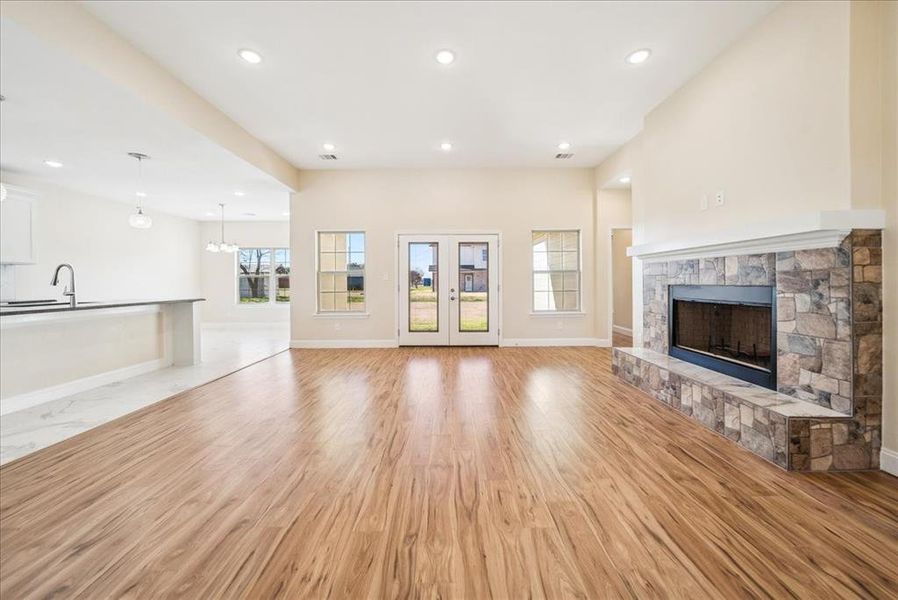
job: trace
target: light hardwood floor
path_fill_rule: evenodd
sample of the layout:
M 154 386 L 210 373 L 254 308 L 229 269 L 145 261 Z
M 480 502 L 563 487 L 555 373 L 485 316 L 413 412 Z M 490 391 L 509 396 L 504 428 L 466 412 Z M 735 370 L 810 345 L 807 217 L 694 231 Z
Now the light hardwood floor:
M 797 475 L 782 471 L 615 379 L 610 373 L 610 350 L 591 348 L 293 350 L 0 467 L 0 595 L 5 599 L 36 597 L 343 598 L 710 597 L 894 597 L 898 593 L 898 479 L 882 473 Z

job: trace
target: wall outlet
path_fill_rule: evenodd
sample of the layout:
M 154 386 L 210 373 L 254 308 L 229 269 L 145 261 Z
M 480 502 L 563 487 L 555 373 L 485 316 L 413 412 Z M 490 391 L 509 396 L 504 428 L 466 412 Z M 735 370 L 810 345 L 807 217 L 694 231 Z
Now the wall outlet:
M 385 281 L 389 281 L 390 278 L 389 273 L 383 273 L 382 276 L 382 280 Z
M 715 194 L 714 198 L 714 202 L 715 206 L 719 207 L 725 205 L 725 194 L 724 190 L 718 190 Z
M 707 194 L 703 194 L 700 201 L 700 210 L 704 211 L 709 209 L 709 198 Z
M 339 331 L 341 328 L 341 323 L 338 321 L 334 323 L 334 329 L 335 331 Z
M 563 321 L 559 320 L 557 321 L 556 322 L 556 329 L 558 330 L 562 330 L 563 328 Z

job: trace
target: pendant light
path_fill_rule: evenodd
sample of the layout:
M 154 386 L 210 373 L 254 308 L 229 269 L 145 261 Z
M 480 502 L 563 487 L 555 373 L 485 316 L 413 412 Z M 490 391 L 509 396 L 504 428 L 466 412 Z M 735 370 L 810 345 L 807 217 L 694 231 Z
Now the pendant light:
M 137 197 L 136 212 L 129 217 L 129 222 L 130 226 L 139 229 L 149 229 L 152 225 L 152 218 L 142 212 L 141 199 L 145 194 L 141 188 L 142 178 L 142 161 L 150 157 L 145 154 L 134 152 L 129 152 L 128 155 L 138 160 L 138 165 L 137 188 L 135 192 Z
M 219 202 L 220 210 L 220 242 L 209 241 L 205 249 L 210 252 L 216 253 L 221 252 L 232 253 L 238 250 L 238 246 L 224 241 L 224 208 L 225 204 Z

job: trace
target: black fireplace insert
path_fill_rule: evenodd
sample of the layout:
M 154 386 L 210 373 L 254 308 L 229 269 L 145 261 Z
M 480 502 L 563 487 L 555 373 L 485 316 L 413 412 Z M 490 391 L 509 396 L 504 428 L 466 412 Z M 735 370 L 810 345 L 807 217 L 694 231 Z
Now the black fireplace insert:
M 673 285 L 669 289 L 669 355 L 771 389 L 776 389 L 776 334 L 775 289 L 770 286 Z

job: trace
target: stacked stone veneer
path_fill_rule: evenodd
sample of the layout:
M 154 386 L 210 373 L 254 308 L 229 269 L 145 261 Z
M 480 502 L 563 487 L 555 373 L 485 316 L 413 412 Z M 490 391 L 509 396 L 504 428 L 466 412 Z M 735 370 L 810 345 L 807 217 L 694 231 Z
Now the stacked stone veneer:
M 664 360 L 658 362 L 642 359 L 616 347 L 613 352 L 612 370 L 617 376 L 705 426 L 783 468 L 789 468 L 789 421 L 787 417 L 766 407 L 771 396 L 778 396 L 776 392 L 756 386 L 758 399 L 744 399 L 734 392 L 735 385 L 719 384 L 723 380 L 737 380 L 721 374 L 689 376 L 688 370 L 708 370 L 686 363 L 686 372 L 676 372 L 667 367 Z M 671 363 L 684 363 L 671 357 Z M 751 385 L 743 383 L 742 391 Z
M 668 289 L 670 285 L 770 285 L 776 287 L 777 325 L 777 381 L 779 392 L 844 413 L 845 419 L 788 418 L 789 445 L 785 462 L 768 455 L 772 461 L 795 470 L 857 469 L 878 468 L 881 430 L 882 350 L 881 233 L 877 230 L 853 230 L 838 247 L 751 255 L 689 259 L 644 264 L 643 297 L 643 346 L 664 354 L 668 352 Z M 724 407 L 713 407 L 724 418 Z M 702 391 L 701 397 L 713 398 L 713 394 Z M 669 398 L 669 388 L 659 394 Z M 713 427 L 726 435 L 725 427 Z

